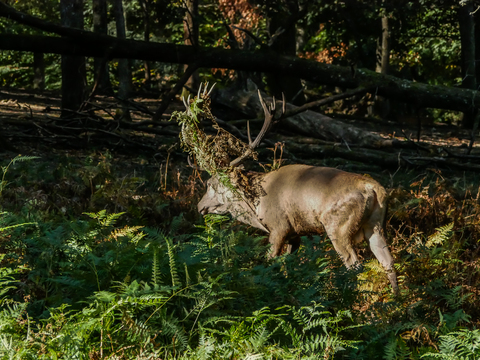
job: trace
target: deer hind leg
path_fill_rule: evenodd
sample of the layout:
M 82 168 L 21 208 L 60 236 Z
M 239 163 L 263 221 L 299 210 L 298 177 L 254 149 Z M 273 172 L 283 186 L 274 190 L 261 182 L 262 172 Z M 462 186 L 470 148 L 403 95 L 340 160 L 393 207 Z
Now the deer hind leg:
M 357 268 L 361 266 L 357 255 L 353 246 L 353 242 L 358 242 L 363 240 L 364 236 L 361 226 L 364 209 L 364 197 L 353 194 L 349 200 L 332 209 L 323 216 L 322 221 L 328 236 L 332 242 L 333 246 L 347 268 Z
M 389 280 L 395 293 L 398 293 L 398 287 L 396 273 L 394 267 L 394 262 L 388 247 L 386 241 L 384 234 L 383 228 L 380 224 L 372 225 L 368 224 L 364 226 L 365 237 L 369 240 L 371 250 L 386 271 Z
M 349 229 L 348 223 L 343 225 L 336 228 L 332 227 L 328 228 L 326 226 L 326 231 L 336 251 L 345 265 L 349 269 L 361 266 L 357 255 L 352 245 L 352 242 L 354 237 Z

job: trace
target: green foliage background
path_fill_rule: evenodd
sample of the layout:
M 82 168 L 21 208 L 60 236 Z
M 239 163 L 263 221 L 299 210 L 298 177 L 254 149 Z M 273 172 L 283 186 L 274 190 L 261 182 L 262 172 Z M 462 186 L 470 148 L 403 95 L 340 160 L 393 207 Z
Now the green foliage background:
M 390 4 L 367 1 L 346 2 L 335 0 L 299 1 L 299 9 L 307 9 L 298 21 L 298 55 L 344 65 L 355 63 L 359 67 L 374 69 L 376 58 L 376 41 L 381 34 L 380 17 L 386 13 L 392 28 L 392 45 L 391 68 L 392 74 L 400 77 L 433 84 L 456 85 L 461 84 L 460 69 L 460 40 L 457 15 L 458 1 L 448 1 L 424 0 L 415 2 L 403 0 L 395 2 L 395 7 Z M 185 10 L 181 1 L 149 0 L 150 41 L 174 43 L 183 44 L 183 19 Z M 232 22 L 219 9 L 219 0 L 201 1 L 199 13 L 200 46 L 229 46 L 225 24 Z M 0 53 L 1 86 L 31 88 L 33 81 L 33 54 L 4 51 Z M 284 2 L 252 1 L 252 8 L 259 17 L 259 21 L 248 24 L 249 30 L 265 43 L 268 43 L 267 20 L 273 14 L 279 11 L 287 11 L 287 6 Z M 9 1 L 16 9 L 55 23 L 60 22 L 58 1 L 46 0 Z M 124 2 L 127 30 L 127 38 L 143 40 L 145 17 L 139 1 Z M 46 89 L 53 90 L 61 88 L 60 78 L 59 55 L 46 55 Z M 151 71 L 161 90 L 166 82 L 177 77 L 183 66 L 153 63 Z M 42 34 L 42 32 L 0 17 L 0 32 L 17 34 Z M 133 82 L 137 89 L 142 89 L 144 61 L 132 61 Z M 85 29 L 91 30 L 93 14 L 91 1 L 85 1 L 84 13 Z M 108 19 L 109 35 L 115 36 L 115 25 L 111 7 L 109 2 Z M 90 58 L 87 65 L 87 83 L 93 85 L 93 66 Z M 116 84 L 117 61 L 111 61 L 110 66 L 112 83 Z M 229 81 L 229 77 L 215 73 L 217 80 Z M 206 70 L 203 78 L 212 76 L 212 70 Z M 238 1 L 237 8 L 242 8 L 242 4 Z M 235 19 L 239 19 L 240 14 L 236 13 Z

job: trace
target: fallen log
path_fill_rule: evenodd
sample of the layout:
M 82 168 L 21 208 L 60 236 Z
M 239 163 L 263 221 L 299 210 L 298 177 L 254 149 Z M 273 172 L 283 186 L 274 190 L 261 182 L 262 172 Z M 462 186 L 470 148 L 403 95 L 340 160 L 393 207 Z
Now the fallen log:
M 393 139 L 387 139 L 372 133 L 350 125 L 341 121 L 310 110 L 306 110 L 297 114 L 298 107 L 291 104 L 287 104 L 287 117 L 282 119 L 277 128 L 294 133 L 331 141 L 340 142 L 347 144 L 357 144 L 361 146 L 377 148 L 386 147 L 392 147 L 395 142 Z M 257 95 L 256 91 L 248 91 L 230 88 L 217 91 L 212 98 L 214 102 L 244 113 L 249 116 L 254 117 L 261 116 L 263 110 Z M 265 95 L 262 95 L 267 102 L 273 102 L 272 98 Z M 288 113 L 297 113 L 292 116 L 288 116 Z M 281 106 L 279 100 L 276 106 Z

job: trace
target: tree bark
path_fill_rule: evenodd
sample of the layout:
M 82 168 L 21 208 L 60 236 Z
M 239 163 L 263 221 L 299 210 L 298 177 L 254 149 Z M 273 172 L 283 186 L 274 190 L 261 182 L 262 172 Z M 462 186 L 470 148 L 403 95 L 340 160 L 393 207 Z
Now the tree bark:
M 119 58 L 118 63 L 119 84 L 118 97 L 122 100 L 128 100 L 131 94 L 132 90 L 132 76 L 128 58 Z M 114 0 L 114 12 L 116 25 L 117 39 L 126 39 L 126 28 L 125 19 L 122 0 Z M 125 120 L 131 120 L 127 105 L 122 105 L 122 109 L 118 115 Z
M 82 56 L 75 56 L 63 55 L 61 60 L 62 76 L 62 84 L 61 88 L 62 96 L 62 111 L 61 116 L 64 117 L 71 115 L 71 111 L 77 111 L 81 106 L 84 100 L 85 94 L 85 83 L 86 75 L 85 58 Z M 83 29 L 84 24 L 83 13 L 83 0 L 61 0 L 60 4 L 61 22 L 64 27 Z
M 188 46 L 199 47 L 199 23 L 198 0 L 186 0 L 185 3 L 186 11 L 183 24 L 184 26 L 184 44 Z M 198 71 L 195 71 L 190 77 L 184 85 L 192 89 L 196 89 L 200 83 Z M 188 65 L 184 65 L 184 71 L 187 71 Z
M 390 53 L 390 40 L 391 32 L 388 18 L 387 14 L 383 14 L 381 21 L 381 36 L 377 42 L 377 51 L 376 72 L 380 73 L 385 75 L 388 74 Z
M 467 1 L 464 5 L 460 5 L 458 12 L 461 40 L 461 59 L 462 81 L 462 87 L 474 90 L 476 89 L 476 77 L 475 46 L 475 25 L 473 15 L 475 9 L 472 1 Z M 471 111 L 464 112 L 462 123 L 462 127 L 471 129 L 474 124 L 475 114 L 475 110 L 471 108 Z
M 102 57 L 94 57 L 94 68 L 96 80 L 98 83 L 95 91 L 99 94 L 108 95 L 112 95 L 112 90 L 109 75 L 108 62 Z M 93 12 L 93 31 L 100 34 L 107 35 L 108 31 L 107 12 L 107 0 L 93 0 L 92 4 Z
M 44 54 L 42 53 L 35 52 L 34 54 L 34 58 L 33 67 L 34 71 L 33 88 L 39 90 L 44 90 L 45 86 L 45 67 Z
M 149 0 L 140 0 L 143 12 L 144 32 L 144 41 L 149 43 L 150 39 L 150 4 Z M 150 65 L 148 61 L 144 61 L 145 82 L 144 82 L 146 89 L 150 89 L 151 85 L 151 80 Z
M 383 14 L 381 18 L 381 36 L 377 39 L 376 60 L 376 72 L 387 76 L 389 68 L 390 48 L 391 47 L 390 42 L 391 31 L 389 23 L 388 15 L 385 8 Z M 374 113 L 378 114 L 382 119 L 387 118 L 390 112 L 390 100 L 382 96 L 375 96 Z
M 268 29 L 272 43 L 270 49 L 279 55 L 296 56 L 296 21 L 292 20 L 296 18 L 296 14 L 299 10 L 292 3 L 288 9 L 282 9 L 279 11 L 271 12 L 268 24 Z M 288 101 L 292 101 L 297 105 L 303 104 L 304 100 L 303 89 L 300 78 L 291 76 L 281 73 L 272 72 L 266 74 L 266 80 L 270 93 L 280 99 L 283 93 Z

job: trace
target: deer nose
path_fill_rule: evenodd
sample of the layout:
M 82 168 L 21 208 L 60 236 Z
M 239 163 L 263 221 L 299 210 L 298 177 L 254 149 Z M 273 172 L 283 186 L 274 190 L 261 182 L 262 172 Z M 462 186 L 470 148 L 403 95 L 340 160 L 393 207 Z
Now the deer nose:
M 207 207 L 205 207 L 201 206 L 203 207 L 198 207 L 198 210 L 200 214 L 205 215 L 209 212 L 208 211 Z

